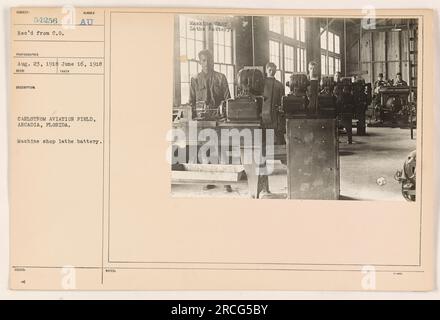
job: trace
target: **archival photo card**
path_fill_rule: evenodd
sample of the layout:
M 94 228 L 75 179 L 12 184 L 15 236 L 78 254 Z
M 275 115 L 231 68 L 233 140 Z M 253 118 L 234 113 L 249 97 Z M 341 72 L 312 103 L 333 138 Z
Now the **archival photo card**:
M 434 68 L 432 14 L 431 10 L 300 10 L 164 8 L 84 8 L 68 6 L 48 8 L 25 7 L 11 8 L 10 42 L 9 175 L 10 230 L 10 288 L 17 290 L 328 290 L 425 291 L 434 288 L 434 149 Z
M 175 16 L 174 31 L 174 83 L 171 192 L 174 197 L 207 197 L 277 199 L 378 200 L 416 201 L 417 118 L 417 91 L 421 84 L 417 77 L 419 32 L 418 18 L 381 18 L 375 17 L 349 18 L 295 16 L 277 16 L 201 15 L 181 14 Z

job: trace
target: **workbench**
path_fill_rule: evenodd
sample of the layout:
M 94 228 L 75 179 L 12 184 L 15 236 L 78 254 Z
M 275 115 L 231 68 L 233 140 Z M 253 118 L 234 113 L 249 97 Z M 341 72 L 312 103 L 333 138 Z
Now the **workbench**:
M 172 164 L 172 184 L 231 185 L 244 183 L 244 171 L 246 175 L 250 198 L 259 198 L 260 194 L 263 189 L 269 190 L 268 185 L 268 177 L 264 172 L 265 162 L 257 163 L 252 156 L 253 161 L 246 163 L 246 152 L 261 152 L 261 146 L 250 145 L 246 146 L 242 144 L 232 146 L 224 141 L 218 141 L 218 150 L 221 152 L 228 148 L 229 155 L 219 154 L 218 163 L 199 163 L 198 159 L 190 156 L 186 157 L 185 163 Z M 172 141 L 173 151 L 184 148 L 188 156 L 189 148 L 196 148 L 197 152 L 207 141 L 198 139 L 200 131 L 204 129 L 211 129 L 221 138 L 221 129 L 250 129 L 253 137 L 256 129 L 260 130 L 263 129 L 258 123 L 238 123 L 207 121 L 197 121 L 197 127 L 195 132 L 191 132 L 189 122 L 173 123 L 173 129 L 180 129 L 184 133 L 185 141 L 180 140 L 181 136 Z M 279 160 L 286 164 L 286 149 L 285 145 L 275 145 L 273 149 L 265 156 L 270 159 Z

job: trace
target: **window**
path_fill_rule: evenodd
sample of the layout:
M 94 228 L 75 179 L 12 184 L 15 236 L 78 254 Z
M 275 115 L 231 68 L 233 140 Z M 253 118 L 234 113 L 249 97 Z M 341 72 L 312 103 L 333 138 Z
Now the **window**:
M 305 19 L 300 17 L 269 17 L 269 57 L 270 61 L 276 64 L 278 68 L 275 78 L 284 83 L 289 80 L 290 76 L 293 72 L 306 72 L 306 68 L 305 29 Z
M 296 17 L 295 20 L 295 28 L 296 40 L 303 42 L 305 42 L 305 19 L 300 17 Z
M 321 74 L 324 75 L 328 74 L 327 68 L 327 64 L 326 55 L 321 54 Z
M 276 64 L 279 69 L 280 66 L 279 60 L 280 56 L 280 43 L 276 41 L 270 40 L 269 43 L 269 57 L 270 61 Z
M 335 35 L 334 38 L 335 47 L 334 48 L 335 50 L 333 51 L 337 54 L 340 54 L 340 37 L 337 35 Z
M 190 26 L 193 25 L 198 21 L 184 16 L 179 16 L 180 34 L 180 54 L 181 58 L 180 73 L 181 103 L 186 103 L 189 101 L 190 81 L 191 77 L 199 72 L 201 68 L 198 62 L 198 52 L 205 48 L 205 37 L 203 31 L 193 30 L 196 29 Z
M 332 75 L 335 73 L 334 64 L 334 57 L 329 56 L 328 61 L 328 65 L 329 71 L 328 73 Z
M 270 16 L 269 19 L 269 31 L 271 31 L 277 33 L 281 33 L 281 17 L 274 16 Z
M 281 77 L 282 69 L 283 69 L 280 63 L 280 43 L 277 41 L 270 40 L 269 43 L 269 56 L 270 62 L 271 62 L 275 63 L 277 67 L 277 71 L 275 75 L 275 78 L 280 81 L 281 81 Z
M 305 19 L 303 18 L 299 18 L 300 24 L 300 36 L 299 40 L 302 42 L 305 42 Z
M 234 96 L 234 67 L 232 57 L 233 52 L 232 47 L 232 31 L 223 27 L 214 25 L 213 31 L 214 63 L 214 69 L 219 72 L 223 73 L 226 77 L 228 82 L 230 92 L 232 97 Z
M 334 75 L 336 72 L 341 71 L 340 40 L 340 36 L 331 31 L 330 31 L 325 28 L 321 28 L 321 71 L 322 75 Z
M 338 72 L 342 71 L 341 70 L 341 59 L 339 58 L 334 58 L 335 60 L 335 73 Z
M 327 40 L 326 33 L 322 27 L 321 29 L 321 49 L 327 50 Z
M 290 38 L 293 39 L 295 38 L 294 27 L 294 17 L 284 17 L 284 34 L 285 36 Z
M 233 51 L 232 30 L 221 26 L 211 25 L 205 28 L 198 28 L 194 26 L 200 26 L 202 21 L 182 15 L 179 18 L 179 40 L 181 61 L 180 66 L 180 103 L 184 104 L 189 102 L 190 83 L 190 79 L 201 71 L 201 67 L 199 62 L 198 53 L 204 49 L 211 49 L 214 59 L 214 69 L 219 72 L 223 73 L 226 77 L 229 85 L 231 96 L 234 96 L 234 84 L 235 72 L 233 58 Z M 206 39 L 212 39 L 209 43 Z
M 334 52 L 334 34 L 332 32 L 328 32 L 328 49 L 330 52 Z
M 335 58 L 335 72 L 341 72 L 341 60 L 337 58 Z
M 297 48 L 297 62 L 296 71 L 299 72 L 307 72 L 306 63 L 306 49 L 302 48 Z
M 295 71 L 294 68 L 295 61 L 294 58 L 294 47 L 289 45 L 285 45 L 284 48 L 284 82 L 288 81 L 290 77 L 291 74 Z M 286 85 L 285 89 L 285 93 L 287 94 L 291 91 L 290 90 Z
M 286 71 L 293 72 L 294 70 L 294 50 L 293 46 L 287 45 L 285 45 L 284 48 L 284 60 L 285 58 L 284 66 L 284 70 Z

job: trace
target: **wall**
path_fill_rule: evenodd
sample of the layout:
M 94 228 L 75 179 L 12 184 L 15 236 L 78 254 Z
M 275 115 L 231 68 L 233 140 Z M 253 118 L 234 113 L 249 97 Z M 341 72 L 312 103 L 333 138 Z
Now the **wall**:
M 235 53 L 236 71 L 240 70 L 243 66 L 264 66 L 269 59 L 269 40 L 268 31 L 269 27 L 268 22 L 268 17 L 252 17 L 249 16 L 245 17 L 234 17 L 235 47 Z M 253 42 L 252 40 L 253 35 L 255 40 Z
M 379 73 L 383 73 L 386 79 L 394 79 L 397 72 L 401 72 L 404 80 L 408 82 L 410 78 L 408 64 L 408 30 L 396 31 L 369 31 L 363 30 L 360 43 L 360 51 L 359 48 L 359 25 L 350 24 L 347 28 L 347 71 L 348 75 L 352 74 L 361 73 L 363 78 L 368 82 L 374 82 Z M 359 67 L 359 52 L 360 54 L 361 67 Z

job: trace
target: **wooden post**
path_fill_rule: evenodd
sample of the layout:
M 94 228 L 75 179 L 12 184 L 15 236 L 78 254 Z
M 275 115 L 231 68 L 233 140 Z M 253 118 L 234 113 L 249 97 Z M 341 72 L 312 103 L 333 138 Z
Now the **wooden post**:
M 343 26 L 344 30 L 344 76 L 347 76 L 347 40 L 346 23 L 346 18 L 344 18 Z

